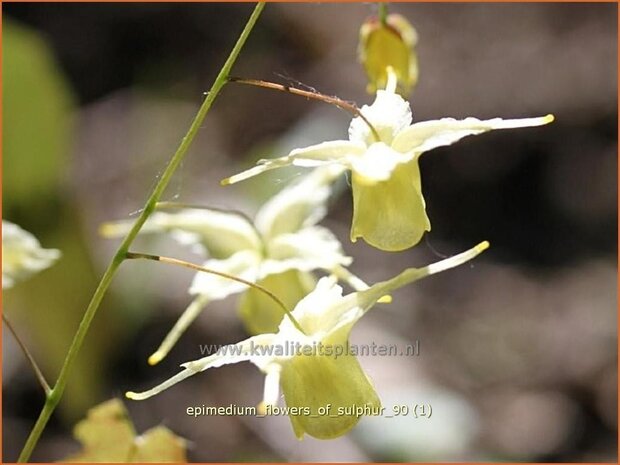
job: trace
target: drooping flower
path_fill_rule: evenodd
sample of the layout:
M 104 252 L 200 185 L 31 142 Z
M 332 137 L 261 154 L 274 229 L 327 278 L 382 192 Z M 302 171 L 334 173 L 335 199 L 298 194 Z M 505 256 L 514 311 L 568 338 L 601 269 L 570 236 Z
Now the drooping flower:
M 237 344 L 222 347 L 217 353 L 198 360 L 182 364 L 182 371 L 154 388 L 141 393 L 129 392 L 125 395 L 132 400 L 144 400 L 165 390 L 185 379 L 210 368 L 247 361 L 253 363 L 266 375 L 262 409 L 268 414 L 278 402 L 282 390 L 296 437 L 301 438 L 306 434 L 322 439 L 336 438 L 353 428 L 361 417 L 353 412 L 376 414 L 381 404 L 373 385 L 361 367 L 349 343 L 349 335 L 353 326 L 381 297 L 401 287 L 430 275 L 452 268 L 470 260 L 487 248 L 489 243 L 484 242 L 468 251 L 422 268 L 409 268 L 393 278 L 374 285 L 367 289 L 342 296 L 342 289 L 333 278 L 322 278 L 314 290 L 299 302 L 292 313 L 303 332 L 288 318 L 283 319 L 276 333 L 256 335 Z M 319 413 L 319 408 L 331 407 L 329 415 Z
M 358 57 L 365 69 L 369 82 L 367 89 L 369 93 L 374 93 L 379 89 L 385 88 L 388 78 L 388 68 L 391 68 L 396 75 L 398 84 L 397 89 L 401 95 L 408 95 L 417 82 L 418 78 L 418 62 L 415 48 L 417 41 L 417 34 L 415 29 L 404 16 L 397 14 L 388 14 L 383 23 L 378 17 L 371 17 L 364 22 L 360 29 L 358 51 Z
M 293 150 L 285 157 L 259 161 L 257 166 L 223 180 L 222 184 L 232 184 L 269 170 L 285 166 L 315 167 L 325 165 L 339 165 L 352 171 L 353 215 L 350 238 L 354 242 L 360 237 L 374 247 L 387 251 L 401 251 L 414 246 L 431 227 L 426 212 L 418 163 L 420 155 L 435 148 L 450 145 L 467 136 L 481 134 L 492 130 L 538 126 L 550 123 L 554 118 L 552 114 L 542 117 L 504 120 L 500 118 L 481 120 L 472 117 L 461 120 L 450 118 L 413 123 L 410 105 L 400 96 L 395 93 L 396 75 L 391 71 L 385 90 L 378 90 L 373 105 L 363 106 L 361 110 L 367 121 L 358 116 L 353 119 L 349 127 L 349 140 L 335 140 Z
M 297 302 L 314 288 L 316 280 L 311 271 L 322 270 L 336 274 L 356 289 L 368 287 L 345 268 L 353 260 L 344 254 L 340 242 L 328 229 L 316 224 L 326 215 L 326 204 L 333 179 L 343 171 L 339 166 L 330 166 L 313 172 L 287 187 L 269 200 L 257 213 L 254 223 L 239 214 L 209 209 L 187 208 L 175 213 L 159 211 L 154 213 L 144 225 L 142 232 L 170 231 L 177 240 L 209 253 L 211 258 L 204 263 L 205 267 L 256 283 L 277 294 L 288 308 L 293 308 Z M 283 317 L 282 309 L 259 291 L 223 277 L 200 272 L 195 275 L 189 291 L 195 297 L 158 349 L 149 359 L 149 364 L 155 364 L 164 358 L 182 334 L 210 301 L 223 299 L 232 294 L 242 293 L 239 309 L 242 319 L 250 333 L 255 334 L 275 331 Z M 108 237 L 124 235 L 131 226 L 129 221 L 105 224 L 101 233 Z
M 2 288 L 11 288 L 15 283 L 51 266 L 61 255 L 60 251 L 56 249 L 46 249 L 42 248 L 40 243 L 35 236 L 13 223 L 2 219 Z

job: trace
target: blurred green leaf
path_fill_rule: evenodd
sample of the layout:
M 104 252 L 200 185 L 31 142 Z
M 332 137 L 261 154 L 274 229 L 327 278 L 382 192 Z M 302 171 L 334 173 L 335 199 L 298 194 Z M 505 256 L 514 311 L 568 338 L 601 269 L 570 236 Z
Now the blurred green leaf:
M 44 41 L 36 33 L 5 19 L 2 32 L 3 76 L 3 154 L 5 161 L 19 159 L 19 163 L 3 163 L 3 198 L 17 198 L 26 203 L 35 203 L 55 189 L 61 179 L 69 153 L 73 103 L 73 97 Z
M 61 249 L 64 258 L 52 268 L 38 274 L 5 294 L 4 309 L 28 342 L 43 371 L 53 380 L 60 369 L 80 319 L 97 283 L 97 275 L 91 263 L 91 253 L 85 240 L 79 210 L 67 182 L 72 160 L 73 122 L 76 109 L 71 89 L 43 36 L 33 30 L 5 18 L 2 31 L 3 75 L 3 217 L 16 222 L 37 236 L 45 247 Z M 102 386 L 102 372 L 126 328 L 113 322 L 120 314 L 102 312 L 81 351 L 67 387 L 66 401 L 61 404 L 61 414 L 72 421 L 99 396 Z

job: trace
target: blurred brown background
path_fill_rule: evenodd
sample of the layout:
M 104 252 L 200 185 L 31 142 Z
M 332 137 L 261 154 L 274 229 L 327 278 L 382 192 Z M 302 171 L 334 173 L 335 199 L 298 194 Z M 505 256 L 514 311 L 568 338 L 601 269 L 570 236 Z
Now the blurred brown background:
M 421 77 L 411 99 L 415 121 L 449 116 L 520 117 L 556 114 L 551 126 L 492 133 L 423 155 L 421 163 L 424 192 L 433 229 L 417 248 L 395 255 L 347 240 L 352 208 L 349 191 L 335 198 L 325 223 L 335 231 L 354 260 L 353 270 L 370 283 L 391 276 L 406 266 L 421 265 L 460 251 L 486 238 L 493 247 L 472 264 L 434 277 L 396 293 L 393 305 L 378 307 L 354 329 L 353 343 L 420 343 L 420 357 L 362 358 L 385 406 L 425 402 L 434 405 L 432 419 L 363 419 L 351 434 L 334 441 L 296 440 L 287 418 L 187 417 L 185 408 L 192 405 L 255 405 L 262 396 L 262 375 L 249 363 L 208 371 L 146 402 L 126 402 L 140 432 L 160 422 L 191 441 L 191 461 L 414 461 L 418 460 L 617 461 L 616 185 L 617 181 L 617 4 L 393 4 L 389 11 L 402 13 L 418 28 Z M 97 228 L 104 221 L 131 217 L 143 204 L 149 188 L 176 147 L 253 7 L 249 4 L 4 4 L 3 45 L 3 216 L 37 235 L 45 247 L 59 247 L 65 255 L 57 265 L 4 294 L 4 309 L 50 378 L 54 379 L 94 286 L 117 244 L 98 237 Z M 147 388 L 176 372 L 179 363 L 200 357 L 199 344 L 232 343 L 246 337 L 235 313 L 236 297 L 210 305 L 163 364 L 149 368 L 145 361 L 189 301 L 187 291 L 192 273 L 151 263 L 125 263 L 93 324 L 64 398 L 32 460 L 55 461 L 78 449 L 70 428 L 93 405 L 131 389 Z M 335 108 L 289 95 L 231 84 L 223 90 L 165 199 L 255 211 L 261 200 L 302 171 L 275 172 L 225 189 L 217 181 L 251 164 L 255 158 L 285 154 L 291 148 L 345 136 L 350 117 Z M 362 104 L 372 100 L 355 53 L 359 25 L 377 9 L 375 4 L 290 4 L 268 4 L 234 69 L 235 75 L 303 85 Z M 14 461 L 40 409 L 43 396 L 10 334 L 3 333 L 3 459 Z M 196 255 L 165 238 L 142 238 L 134 249 L 200 260 Z

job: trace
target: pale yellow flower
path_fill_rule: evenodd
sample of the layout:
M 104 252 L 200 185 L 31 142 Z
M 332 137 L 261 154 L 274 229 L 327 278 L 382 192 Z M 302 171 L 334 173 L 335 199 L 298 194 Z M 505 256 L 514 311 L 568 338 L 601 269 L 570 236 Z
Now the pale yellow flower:
M 126 397 L 136 400 L 144 400 L 161 392 L 181 381 L 207 369 L 247 361 L 257 366 L 266 376 L 262 407 L 268 413 L 270 406 L 276 406 L 282 389 L 287 407 L 298 409 L 299 414 L 291 414 L 290 419 L 295 433 L 300 439 L 306 434 L 323 439 L 335 438 L 349 431 L 359 421 L 359 415 L 336 415 L 339 407 L 360 408 L 375 413 L 380 406 L 380 401 L 370 380 L 361 367 L 356 357 L 349 349 L 349 335 L 353 326 L 383 296 L 401 287 L 430 275 L 455 267 L 472 259 L 488 247 L 488 243 L 484 242 L 468 251 L 422 268 L 410 268 L 391 279 L 374 285 L 367 289 L 342 296 L 342 289 L 333 278 L 322 278 L 318 283 L 315 290 L 302 299 L 291 313 L 304 331 L 302 332 L 287 318 L 283 319 L 276 333 L 257 335 L 237 344 L 225 346 L 217 353 L 182 365 L 183 371 L 150 390 L 140 393 L 128 392 Z M 319 409 L 329 404 L 334 415 L 319 415 Z M 309 348 L 298 351 L 291 351 L 291 347 Z M 323 348 L 323 353 L 318 348 L 320 343 Z
M 373 105 L 362 107 L 361 112 L 371 124 L 374 130 L 360 117 L 354 118 L 349 127 L 349 139 L 329 141 L 291 151 L 287 156 L 268 160 L 260 160 L 257 166 L 222 181 L 223 185 L 235 183 L 269 170 L 291 165 L 303 167 L 314 167 L 326 165 L 337 165 L 352 170 L 351 179 L 354 211 L 350 236 L 353 243 L 360 237 L 374 247 L 388 251 L 400 251 L 414 246 L 431 227 L 426 212 L 418 163 L 421 154 L 436 148 L 452 144 L 467 136 L 481 134 L 492 130 L 518 128 L 544 125 L 554 121 L 552 114 L 542 117 L 504 120 L 500 118 L 481 120 L 472 117 L 461 120 L 450 118 L 412 123 L 411 107 L 401 96 L 395 93 L 396 76 L 391 72 L 386 89 L 378 91 Z
M 317 224 L 326 214 L 326 206 L 333 178 L 341 173 L 341 167 L 331 166 L 317 170 L 286 187 L 261 207 L 253 223 L 240 214 L 208 209 L 187 208 L 176 212 L 155 212 L 144 225 L 142 232 L 169 232 L 178 240 L 212 256 L 204 263 L 204 267 L 221 272 L 261 285 L 274 293 L 290 308 L 315 287 L 316 279 L 311 271 L 320 270 L 335 274 L 357 289 L 364 289 L 366 285 L 346 269 L 353 260 L 344 254 L 341 244 L 331 231 Z M 242 283 L 216 275 L 197 272 L 188 292 L 196 297 L 178 320 L 158 349 L 149 359 L 149 363 L 156 364 L 165 357 L 183 333 L 209 302 L 223 299 L 233 294 L 242 293 L 239 308 L 240 315 L 250 333 L 257 334 L 276 330 L 283 316 L 282 309 L 264 294 Z M 123 236 L 131 226 L 131 221 L 104 224 L 101 232 L 108 237 Z
M 358 57 L 366 71 L 369 82 L 367 89 L 370 93 L 375 93 L 379 89 L 385 88 L 388 78 L 388 69 L 391 68 L 396 75 L 398 84 L 398 90 L 401 95 L 408 95 L 416 84 L 418 80 L 418 62 L 415 48 L 417 41 L 417 33 L 415 29 L 406 18 L 398 14 L 389 14 L 386 18 L 385 24 L 377 17 L 370 18 L 363 23 L 360 29 L 358 52 Z
M 2 224 L 2 288 L 11 288 L 15 283 L 51 266 L 61 255 L 60 251 L 56 249 L 46 249 L 42 248 L 40 243 L 34 236 L 17 225 L 3 219 Z

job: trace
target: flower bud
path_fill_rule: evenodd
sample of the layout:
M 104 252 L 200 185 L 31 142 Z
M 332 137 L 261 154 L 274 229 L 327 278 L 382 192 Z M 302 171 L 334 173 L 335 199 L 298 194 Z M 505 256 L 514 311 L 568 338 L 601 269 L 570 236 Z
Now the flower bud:
M 376 17 L 371 17 L 361 25 L 358 52 L 359 60 L 365 68 L 369 81 L 367 88 L 369 93 L 374 93 L 378 89 L 384 89 L 387 83 L 388 67 L 392 68 L 398 79 L 397 91 L 402 95 L 408 95 L 417 82 L 418 78 L 418 71 L 417 56 L 414 49 L 417 42 L 417 34 L 414 28 L 401 14 L 388 14 L 384 23 Z

